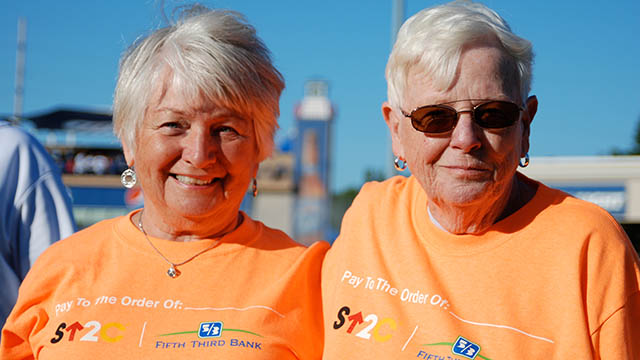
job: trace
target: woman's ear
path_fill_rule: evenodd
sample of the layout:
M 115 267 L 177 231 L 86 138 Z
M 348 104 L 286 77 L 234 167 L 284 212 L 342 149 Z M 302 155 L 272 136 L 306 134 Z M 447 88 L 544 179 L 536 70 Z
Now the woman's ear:
M 404 158 L 404 153 L 402 148 L 402 144 L 400 140 L 399 127 L 399 118 L 405 117 L 399 113 L 399 111 L 392 106 L 388 101 L 383 102 L 381 109 L 383 117 L 389 129 L 390 134 L 392 143 L 392 150 L 395 156 L 399 157 Z
M 134 157 L 133 153 L 131 149 L 123 139 L 122 144 L 122 146 L 125 159 L 128 167 L 130 167 L 130 168 L 134 166 Z
M 529 139 L 530 137 L 530 127 L 533 120 L 537 112 L 538 102 L 537 98 L 534 94 L 527 99 L 526 104 L 522 118 L 523 123 L 522 146 L 521 153 L 521 157 L 523 157 L 528 153 L 530 145 Z
M 526 107 L 524 111 L 523 121 L 525 121 L 525 125 L 527 128 L 530 127 L 531 123 L 533 120 L 537 112 L 538 104 L 537 96 L 533 95 L 527 99 L 526 103 Z

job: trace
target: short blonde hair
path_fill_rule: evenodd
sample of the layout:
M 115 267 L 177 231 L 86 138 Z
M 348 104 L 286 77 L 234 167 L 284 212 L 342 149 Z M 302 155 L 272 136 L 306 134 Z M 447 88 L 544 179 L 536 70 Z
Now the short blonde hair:
M 449 88 L 454 80 L 460 56 L 464 46 L 491 37 L 496 38 L 513 69 L 505 72 L 516 76 L 504 76 L 503 80 L 519 90 L 519 95 L 524 104 L 531 88 L 533 54 L 531 42 L 512 33 L 508 23 L 495 12 L 482 4 L 466 1 L 455 1 L 449 3 L 422 10 L 407 20 L 400 28 L 386 67 L 386 78 L 388 86 L 388 100 L 392 106 L 401 107 L 410 70 L 416 66 L 425 71 L 435 84 L 443 89 Z
M 227 108 L 245 116 L 253 122 L 258 152 L 258 161 L 262 161 L 271 154 L 274 146 L 274 135 L 278 127 L 277 120 L 279 113 L 279 97 L 285 85 L 282 76 L 273 66 L 268 49 L 257 36 L 255 30 L 240 13 L 227 10 L 211 10 L 199 5 L 186 9 L 176 24 L 162 28 L 134 42 L 121 58 L 118 80 L 114 96 L 113 117 L 115 134 L 135 152 L 135 138 L 155 88 L 164 85 L 167 69 L 169 73 L 168 82 L 173 86 L 178 86 L 187 99 L 201 97 L 214 104 Z

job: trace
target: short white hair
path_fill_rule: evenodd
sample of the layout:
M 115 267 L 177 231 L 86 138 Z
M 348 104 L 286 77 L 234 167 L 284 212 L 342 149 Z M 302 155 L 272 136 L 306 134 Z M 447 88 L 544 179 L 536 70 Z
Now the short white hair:
M 284 86 L 284 79 L 272 64 L 269 51 L 256 34 L 255 30 L 240 13 L 227 10 L 211 10 L 199 5 L 186 9 L 176 24 L 158 30 L 147 36 L 136 41 L 122 56 L 117 84 L 114 96 L 113 114 L 114 130 L 117 136 L 135 152 L 135 142 L 137 131 L 141 125 L 151 97 L 159 86 L 173 86 L 182 91 L 186 99 L 202 99 L 216 105 L 232 110 L 252 121 L 258 150 L 258 161 L 262 161 L 271 154 L 274 146 L 274 135 L 278 127 L 277 120 L 279 113 L 279 98 Z
M 388 100 L 392 106 L 401 107 L 410 70 L 416 66 L 427 74 L 434 84 L 444 90 L 449 88 L 453 83 L 463 47 L 488 38 L 497 39 L 506 57 L 511 69 L 502 69 L 509 74 L 503 74 L 504 81 L 518 90 L 521 99 L 524 105 L 531 87 L 533 54 L 531 42 L 512 33 L 508 23 L 494 11 L 481 4 L 468 1 L 455 1 L 449 3 L 422 10 L 407 20 L 400 28 L 386 67 L 386 77 L 388 88 Z

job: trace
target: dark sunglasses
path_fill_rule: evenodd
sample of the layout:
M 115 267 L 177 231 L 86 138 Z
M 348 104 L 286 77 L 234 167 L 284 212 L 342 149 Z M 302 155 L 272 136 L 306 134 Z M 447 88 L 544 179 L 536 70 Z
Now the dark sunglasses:
M 441 104 L 421 106 L 413 110 L 408 114 L 402 111 L 403 115 L 411 119 L 412 126 L 419 131 L 428 134 L 442 134 L 452 131 L 455 127 L 461 113 L 470 113 L 474 122 L 483 128 L 488 129 L 499 129 L 509 127 L 519 120 L 520 112 L 525 109 L 512 102 L 497 100 L 470 99 L 447 102 Z M 459 111 L 447 105 L 464 101 L 483 101 L 471 109 Z

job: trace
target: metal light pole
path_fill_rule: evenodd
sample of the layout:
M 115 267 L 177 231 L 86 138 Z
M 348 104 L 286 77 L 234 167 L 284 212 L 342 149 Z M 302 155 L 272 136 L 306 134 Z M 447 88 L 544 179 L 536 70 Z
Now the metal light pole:
M 390 45 L 390 51 L 392 50 L 396 40 L 397 33 L 404 21 L 405 15 L 405 0 L 392 0 L 392 9 Z M 390 136 L 389 139 L 389 157 L 387 161 L 386 160 L 387 177 L 391 177 L 396 173 L 393 165 L 394 155 L 392 150 Z
M 19 122 L 22 116 L 23 110 L 24 88 L 25 57 L 26 51 L 26 21 L 22 16 L 18 20 L 16 62 L 15 85 L 13 119 L 15 122 Z

